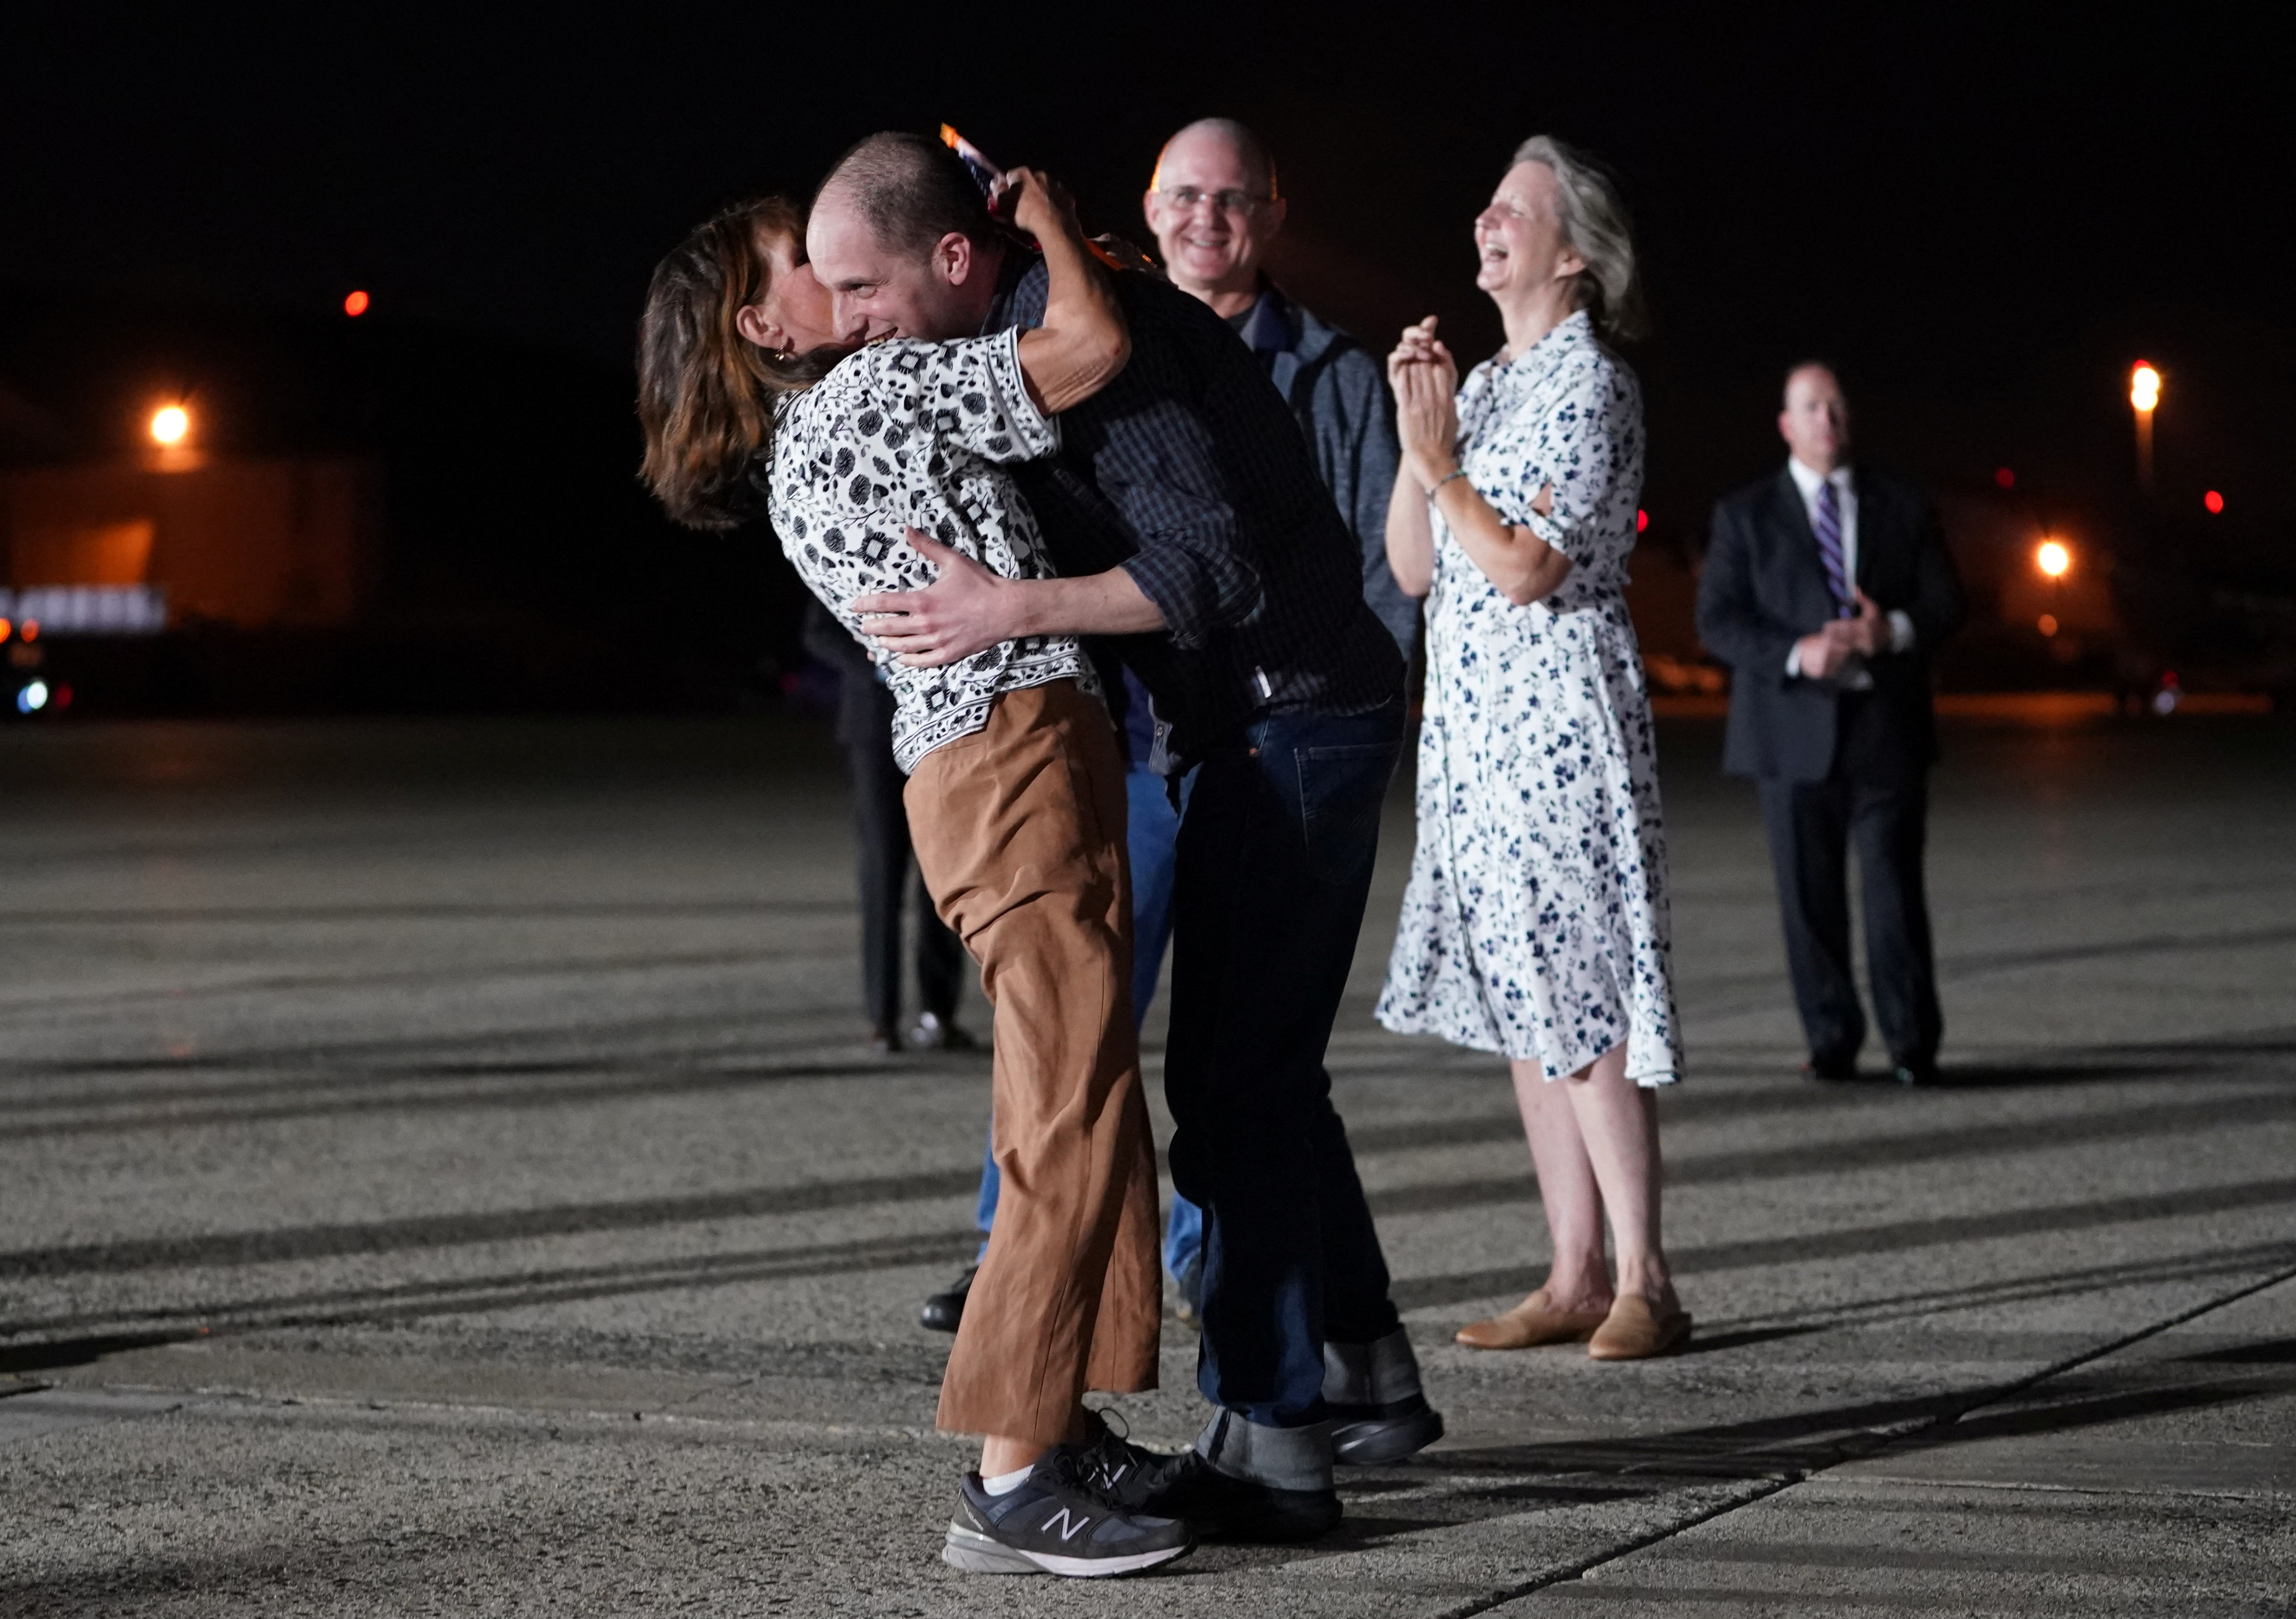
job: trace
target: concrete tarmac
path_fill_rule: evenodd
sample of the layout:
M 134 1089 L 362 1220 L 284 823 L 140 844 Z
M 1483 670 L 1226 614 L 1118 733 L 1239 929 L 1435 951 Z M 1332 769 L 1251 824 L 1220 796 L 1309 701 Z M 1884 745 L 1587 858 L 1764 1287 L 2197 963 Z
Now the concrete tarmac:
M 1413 1465 L 1343 1476 L 1346 1525 L 1308 1549 L 1205 1548 L 1163 1576 L 1106 1583 L 958 1576 L 935 1555 L 969 1444 L 931 1429 L 945 1340 L 915 1327 L 916 1304 L 964 1263 L 988 1081 L 984 1059 L 862 1053 L 844 793 L 824 736 L 791 720 L 20 727 L 0 735 L 0 1614 L 176 1615 L 323 1614 L 1217 1615 L 2292 1614 L 2296 1572 L 2296 732 L 2265 719 L 1952 726 L 1935 786 L 1931 857 L 1951 1082 L 1935 1089 L 1805 1083 L 1751 790 L 1718 777 L 1718 725 L 1661 727 L 1689 1082 L 1662 1099 L 1669 1245 L 1699 1335 L 1681 1357 L 1599 1366 L 1573 1348 L 1475 1355 L 1449 1334 L 1538 1284 L 1546 1248 L 1529 1162 L 1500 1065 L 1372 1023 L 1411 839 L 1401 787 L 1331 1066 L 1447 1439 Z M 1119 1402 L 1136 1438 L 1176 1448 L 1201 1424 L 1191 1337 L 1169 1322 L 1161 1392 Z

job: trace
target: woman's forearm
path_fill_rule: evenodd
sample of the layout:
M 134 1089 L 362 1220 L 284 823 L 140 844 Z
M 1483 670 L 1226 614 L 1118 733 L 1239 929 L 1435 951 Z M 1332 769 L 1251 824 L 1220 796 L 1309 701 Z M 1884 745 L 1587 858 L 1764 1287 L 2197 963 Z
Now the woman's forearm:
M 1390 571 L 1401 592 L 1413 598 L 1425 597 L 1431 588 L 1433 563 L 1433 539 L 1429 505 L 1423 489 L 1413 472 L 1407 457 L 1398 465 L 1390 495 L 1385 526 L 1385 547 Z
M 1454 479 L 1438 486 L 1434 497 L 1462 549 L 1498 590 L 1516 605 L 1525 605 L 1551 595 L 1564 581 L 1573 563 L 1528 529 L 1508 525 L 1466 479 Z
M 1095 395 L 1120 372 L 1130 354 L 1128 333 L 1110 275 L 1101 270 L 1065 215 L 1062 230 L 1045 232 L 1041 242 L 1049 280 L 1043 325 L 1022 334 L 1018 353 L 1034 401 L 1047 415 L 1057 414 Z

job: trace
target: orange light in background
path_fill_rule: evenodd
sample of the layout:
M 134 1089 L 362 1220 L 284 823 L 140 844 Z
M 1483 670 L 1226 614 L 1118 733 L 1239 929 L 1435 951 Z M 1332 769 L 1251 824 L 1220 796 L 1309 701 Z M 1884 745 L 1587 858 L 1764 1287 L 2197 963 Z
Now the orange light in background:
M 2136 410 L 2148 414 L 2158 406 L 2161 390 L 2161 381 L 2159 372 L 2148 363 L 2139 360 L 2132 368 L 2130 382 L 2130 401 Z
M 2072 562 L 2070 549 L 2060 541 L 2050 539 L 2042 542 L 2035 551 L 2035 563 L 2040 571 L 2053 579 L 2061 578 L 2069 571 Z
M 2037 626 L 2040 633 L 2046 637 L 2053 637 L 2057 634 L 2060 627 L 2058 620 L 2054 614 L 2045 613 L 2038 617 Z
M 20 622 L 19 629 L 19 634 L 21 640 L 27 643 L 34 642 L 38 639 L 40 633 L 40 626 L 37 620 L 28 619 Z
M 1647 512 L 1638 508 L 1636 516 L 1636 530 L 1638 534 L 1647 530 L 1649 521 Z
M 2210 489 L 2204 494 L 2203 500 L 2204 508 L 2212 514 L 2221 514 L 2225 507 L 2225 498 L 2218 490 Z
M 370 296 L 365 290 L 354 290 L 347 295 L 342 305 L 347 316 L 357 317 L 366 312 L 371 303 Z
M 0 616 L 0 643 L 4 643 L 9 639 L 13 633 L 13 625 L 11 620 Z
M 2015 482 L 2015 474 L 2011 468 L 2005 466 L 1997 469 L 1994 479 L 1997 486 L 2004 489 L 2013 489 Z
M 190 421 L 187 411 L 181 405 L 169 405 L 157 410 L 150 421 L 149 431 L 154 441 L 163 446 L 174 446 L 181 443 L 188 434 Z

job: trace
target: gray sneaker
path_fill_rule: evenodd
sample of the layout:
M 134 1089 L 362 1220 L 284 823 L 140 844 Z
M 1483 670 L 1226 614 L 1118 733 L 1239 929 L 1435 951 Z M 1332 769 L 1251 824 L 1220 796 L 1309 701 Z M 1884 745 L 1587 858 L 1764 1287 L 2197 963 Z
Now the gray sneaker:
M 1323 1393 L 1332 1420 L 1331 1434 L 1334 1462 L 1345 1466 L 1383 1467 L 1398 1463 L 1444 1436 L 1443 1419 L 1423 1397 L 1415 1356 L 1406 1330 L 1398 1327 L 1377 1340 L 1358 1344 L 1327 1341 L 1324 1346 L 1326 1374 Z
M 967 1474 L 961 1483 L 959 1515 L 950 1524 L 941 1555 L 945 1563 L 969 1573 L 1024 1574 L 1042 1573 L 1070 1577 L 1104 1577 L 1135 1573 L 1176 1560 L 1192 1550 L 1195 1542 L 1185 1524 L 1120 1508 L 1098 1486 L 1095 1464 L 1078 1447 L 1062 1445 L 1046 1455 L 1020 1485 L 1001 1496 L 988 1493 L 978 1474 Z
M 1414 1393 L 1397 1401 L 1332 1407 L 1333 1460 L 1341 1466 L 1383 1467 L 1399 1463 L 1444 1436 L 1444 1421 L 1421 1394 Z

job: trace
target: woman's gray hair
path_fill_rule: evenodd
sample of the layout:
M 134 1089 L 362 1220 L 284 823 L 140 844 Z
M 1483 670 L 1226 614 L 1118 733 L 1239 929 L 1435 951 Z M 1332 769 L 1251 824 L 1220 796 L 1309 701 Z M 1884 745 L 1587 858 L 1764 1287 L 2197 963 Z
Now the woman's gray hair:
M 1536 162 L 1548 167 L 1557 179 L 1559 223 L 1566 239 L 1587 266 L 1576 280 L 1577 308 L 1588 309 L 1594 321 L 1608 335 L 1624 340 L 1641 336 L 1646 325 L 1629 218 L 1614 178 L 1594 160 L 1552 136 L 1539 135 L 1524 141 L 1513 154 L 1513 163 Z

